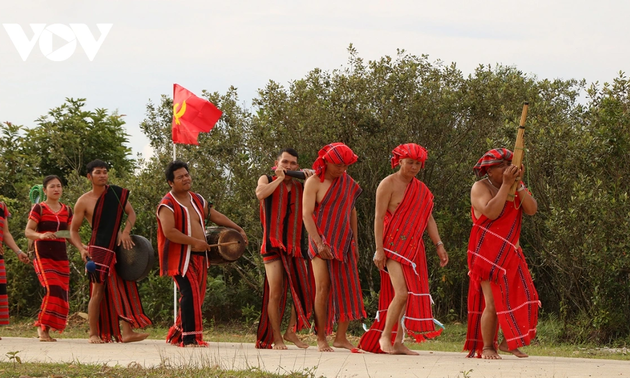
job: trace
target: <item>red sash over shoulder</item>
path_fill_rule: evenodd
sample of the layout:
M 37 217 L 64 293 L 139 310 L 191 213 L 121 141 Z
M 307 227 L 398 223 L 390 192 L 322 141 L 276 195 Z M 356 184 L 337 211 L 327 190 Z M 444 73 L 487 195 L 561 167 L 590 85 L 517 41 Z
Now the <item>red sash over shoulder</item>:
M 485 307 L 485 303 L 480 284 L 481 281 L 490 281 L 500 327 L 510 350 L 530 344 L 535 335 L 540 303 L 521 248 L 516 247 L 520 236 L 522 217 L 521 203 L 517 192 L 515 202 L 506 202 L 499 217 L 493 221 L 483 215 L 477 220 L 472 210 L 473 225 L 468 247 L 468 261 L 470 281 L 468 299 L 468 325 L 467 338 L 464 349 L 470 351 L 469 357 L 480 356 L 483 348 L 483 340 L 481 334 L 481 316 Z M 498 332 L 498 327 L 495 336 L 495 349 Z
M 117 276 L 116 269 L 111 269 L 104 286 L 104 297 L 100 305 L 99 330 L 101 339 L 106 342 L 117 341 L 123 341 L 119 324 L 120 319 L 126 321 L 136 328 L 143 327 L 151 324 L 151 320 L 144 314 L 137 287 L 136 282 L 126 281 Z M 90 244 L 96 246 L 112 250 L 116 249 L 116 243 L 129 193 L 127 189 L 111 185 L 107 187 L 96 203 L 92 221 L 92 233 Z
M 263 242 L 261 248 L 261 253 L 267 252 L 271 249 L 278 249 L 289 255 L 302 256 L 301 246 L 303 229 L 302 216 L 302 204 L 303 184 L 293 178 L 291 191 L 287 190 L 287 186 L 283 183 L 269 196 L 260 202 L 260 217 L 263 228 Z M 278 179 L 273 177 L 272 180 Z
M 326 327 L 326 334 L 332 334 L 334 322 L 341 322 L 365 318 L 365 313 L 357 266 L 358 257 L 351 226 L 351 215 L 357 198 L 363 190 L 349 175 L 345 174 L 334 180 L 323 199 L 316 207 L 313 218 L 324 243 L 328 245 L 334 258 L 327 261 L 331 283 L 328 310 L 328 323 Z M 312 258 L 318 254 L 316 245 L 309 236 L 309 254 Z
M 414 178 L 407 187 L 404 198 L 393 214 L 388 211 L 385 216 L 384 223 L 383 245 L 387 259 L 392 259 L 400 263 L 409 294 L 403 318 L 403 329 L 413 335 L 418 342 L 438 336 L 442 331 L 435 331 L 431 306 L 432 300 L 429 293 L 426 257 L 422 236 L 427 226 L 433 207 L 433 196 L 424 183 Z M 395 294 L 389 275 L 385 270 L 381 270 L 381 290 L 379 296 L 379 306 L 375 321 L 370 329 L 362 336 L 359 347 L 364 350 L 376 353 L 382 353 L 379 344 L 379 340 L 384 329 L 387 315 L 387 310 Z M 393 334 L 397 333 L 398 323 L 393 325 Z
M 157 235 L 158 243 L 158 251 L 161 276 L 168 275 L 170 276 L 179 275 L 185 276 L 190 262 L 191 250 L 191 245 L 175 243 L 167 239 L 164 234 L 158 215 L 158 231 Z M 173 212 L 174 216 L 174 223 L 177 229 L 186 235 L 192 236 L 191 223 L 191 218 L 186 207 L 178 202 L 169 191 L 162 199 L 158 206 L 156 214 L 159 214 L 160 209 L 164 207 Z M 203 221 L 205 219 L 204 212 L 206 205 L 205 199 L 197 193 L 189 192 L 193 206 L 198 215 L 202 229 L 205 229 Z

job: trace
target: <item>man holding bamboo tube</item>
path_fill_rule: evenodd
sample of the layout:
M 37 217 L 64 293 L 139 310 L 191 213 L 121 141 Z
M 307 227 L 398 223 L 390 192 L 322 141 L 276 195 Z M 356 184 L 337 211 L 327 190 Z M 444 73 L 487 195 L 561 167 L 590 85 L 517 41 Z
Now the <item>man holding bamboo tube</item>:
M 508 198 L 510 188 L 524 173 L 524 166 L 518 167 L 511 164 L 513 153 L 505 148 L 491 150 L 484 154 L 473 169 L 480 180 L 473 184 L 471 196 L 473 226 L 468 247 L 468 261 L 470 282 L 468 300 L 468 329 L 466 342 L 464 349 L 470 351 L 468 357 L 478 357 L 486 359 L 499 359 L 498 350 L 511 353 L 518 357 L 527 357 L 518 347 L 529 345 L 535 334 L 540 303 L 519 242 L 522 218 L 522 214 L 533 215 L 537 212 L 537 203 L 521 181 L 512 202 Z M 504 339 L 499 346 L 497 341 L 499 326 L 503 333 Z

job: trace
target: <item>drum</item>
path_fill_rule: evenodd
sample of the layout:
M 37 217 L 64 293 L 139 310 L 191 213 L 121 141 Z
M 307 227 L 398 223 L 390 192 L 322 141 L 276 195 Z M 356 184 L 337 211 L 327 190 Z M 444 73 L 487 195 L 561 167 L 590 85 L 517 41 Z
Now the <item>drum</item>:
M 116 271 L 121 278 L 127 281 L 140 281 L 147 277 L 154 264 L 155 257 L 153 248 L 150 242 L 144 237 L 137 235 L 131 235 L 131 239 L 135 245 L 132 249 L 126 249 L 121 245 L 116 248 Z
M 225 264 L 236 261 L 243 253 L 245 249 L 245 243 L 243 237 L 237 230 L 226 227 L 208 227 L 206 230 L 206 242 L 212 246 L 208 252 L 209 261 L 213 265 Z

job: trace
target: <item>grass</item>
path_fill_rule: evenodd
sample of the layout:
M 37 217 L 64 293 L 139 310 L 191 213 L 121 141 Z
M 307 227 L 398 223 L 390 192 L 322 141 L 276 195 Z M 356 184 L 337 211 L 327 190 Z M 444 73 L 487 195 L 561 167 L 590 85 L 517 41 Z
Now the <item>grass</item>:
M 204 378 L 209 377 L 232 378 L 285 377 L 296 378 L 314 378 L 313 374 L 309 371 L 278 374 L 270 373 L 254 368 L 238 371 L 222 369 L 216 366 L 210 366 L 198 368 L 174 367 L 163 367 L 145 368 L 137 364 L 132 364 L 128 367 L 83 364 L 79 363 L 67 364 L 35 363 L 20 363 L 0 362 L 0 376 L 4 378 L 20 378 L 43 377 L 66 378 L 66 377 L 119 378 L 142 377 L 151 378 L 155 377 L 176 378 Z
M 613 348 L 594 344 L 571 344 L 560 341 L 560 332 L 561 326 L 558 321 L 551 319 L 539 320 L 537 337 L 531 345 L 521 349 L 526 353 L 533 356 L 596 358 L 603 359 L 630 360 L 630 348 L 625 345 L 619 345 Z M 229 324 L 205 324 L 204 340 L 212 342 L 255 343 L 256 324 L 245 325 L 241 323 L 233 323 Z M 426 351 L 462 352 L 463 345 L 466 335 L 466 325 L 456 322 L 447 325 L 442 335 L 435 339 L 419 344 L 407 342 L 410 349 Z M 62 335 L 52 332 L 52 336 L 58 338 L 87 338 L 88 328 L 86 320 L 77 313 L 70 316 L 68 326 Z M 36 338 L 36 329 L 32 326 L 32 322 L 18 321 L 13 321 L 12 325 L 0 328 L 1 336 L 26 337 L 31 336 Z M 168 330 L 165 326 L 154 326 L 146 329 L 150 339 L 164 340 Z M 317 345 L 315 335 L 303 331 L 300 336 L 305 342 L 313 346 Z M 349 335 L 349 339 L 354 345 L 358 344 L 360 335 Z M 355 325 L 354 329 L 360 329 Z

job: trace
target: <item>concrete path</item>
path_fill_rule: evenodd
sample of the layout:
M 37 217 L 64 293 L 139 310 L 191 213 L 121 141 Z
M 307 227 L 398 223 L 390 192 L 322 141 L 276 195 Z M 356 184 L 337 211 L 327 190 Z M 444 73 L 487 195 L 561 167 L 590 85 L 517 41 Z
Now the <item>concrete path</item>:
M 209 348 L 178 348 L 157 340 L 148 340 L 132 344 L 89 344 L 83 339 L 61 339 L 54 343 L 43 343 L 34 338 L 23 338 L 3 337 L 0 343 L 0 357 L 6 361 L 5 353 L 17 351 L 24 362 L 75 362 L 126 366 L 135 363 L 148 367 L 162 364 L 168 366 L 210 366 L 217 365 L 226 369 L 244 369 L 254 367 L 277 373 L 300 371 L 312 372 L 316 377 L 458 377 L 462 378 L 495 377 L 552 377 L 556 378 L 573 377 L 630 377 L 630 361 L 569 358 L 533 357 L 522 359 L 507 355 L 498 361 L 488 361 L 477 359 L 466 359 L 464 353 L 434 352 L 420 351 L 420 356 L 395 356 L 368 354 L 354 354 L 342 349 L 332 353 L 319 353 L 313 347 L 301 351 L 292 345 L 288 351 L 256 350 L 254 344 L 220 343 L 212 342 Z

